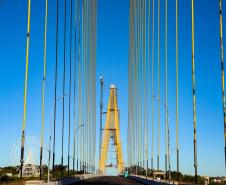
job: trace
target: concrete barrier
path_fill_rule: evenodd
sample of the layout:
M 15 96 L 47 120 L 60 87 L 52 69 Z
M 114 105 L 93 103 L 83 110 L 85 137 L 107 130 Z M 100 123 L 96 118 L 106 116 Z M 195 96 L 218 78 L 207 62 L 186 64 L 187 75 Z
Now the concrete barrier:
M 146 180 L 146 177 L 142 176 L 130 176 L 128 177 L 140 183 L 147 185 L 169 185 L 169 183 L 161 181 L 156 181 L 152 179 L 148 178 Z
M 81 180 L 79 177 L 70 177 L 72 178 L 67 178 L 62 180 L 56 181 L 51 181 L 48 183 L 44 183 L 41 185 L 67 185 L 77 182 Z M 28 185 L 30 185 L 29 183 Z
M 38 180 L 28 180 L 30 181 L 26 181 L 25 184 L 26 185 L 35 185 L 44 184 L 44 181 Z
M 84 174 L 80 175 L 76 175 L 73 177 L 67 178 L 62 180 L 49 182 L 50 183 L 40 183 L 43 185 L 69 185 L 82 180 L 94 177 L 97 175 L 94 174 Z M 32 183 L 34 184 L 29 183 L 31 184 L 25 184 L 28 185 L 39 185 L 38 183 L 36 184 Z
M 96 177 L 98 175 L 92 174 L 83 174 L 81 175 L 76 175 L 75 177 L 81 178 L 79 179 L 81 180 L 88 179 L 89 178 Z

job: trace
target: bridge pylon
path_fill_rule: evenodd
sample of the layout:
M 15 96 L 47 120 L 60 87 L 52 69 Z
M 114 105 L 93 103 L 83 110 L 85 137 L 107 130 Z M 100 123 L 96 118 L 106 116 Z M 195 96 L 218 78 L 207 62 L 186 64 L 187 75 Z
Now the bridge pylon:
M 115 86 L 116 85 L 111 85 L 110 88 L 110 93 L 109 97 L 108 104 L 106 119 L 105 125 L 104 134 L 101 147 L 101 153 L 99 161 L 99 172 L 100 174 L 104 174 L 106 165 L 107 157 L 109 149 L 109 144 L 111 139 L 112 139 L 115 147 L 116 153 L 116 159 L 118 172 L 121 172 L 124 168 L 124 164 L 123 159 L 121 142 L 120 135 L 119 116 L 119 111 L 117 103 L 117 90 Z

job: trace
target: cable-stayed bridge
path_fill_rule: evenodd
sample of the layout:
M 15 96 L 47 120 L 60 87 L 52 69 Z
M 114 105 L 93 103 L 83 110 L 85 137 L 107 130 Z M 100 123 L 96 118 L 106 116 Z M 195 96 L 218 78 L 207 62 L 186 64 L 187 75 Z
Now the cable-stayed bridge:
M 31 154 L 26 144 L 29 133 L 26 129 L 29 79 L 29 60 L 30 42 L 32 42 L 32 32 L 30 28 L 32 11 L 32 0 L 27 0 L 27 18 L 26 55 L 22 125 L 20 149 L 20 160 L 17 165 L 21 180 L 31 176 L 39 176 L 39 179 L 48 181 L 55 180 L 66 180 L 70 177 L 78 179 L 72 183 L 85 184 L 153 184 L 160 180 L 164 183 L 184 183 L 181 172 L 180 163 L 179 110 L 179 78 L 178 67 L 180 63 L 178 55 L 178 32 L 180 25 L 178 21 L 178 12 L 181 1 L 175 0 L 175 85 L 176 89 L 175 94 L 175 122 L 176 128 L 175 133 L 169 128 L 169 104 L 168 90 L 170 86 L 168 78 L 169 67 L 168 54 L 169 47 L 168 38 L 168 0 L 129 0 L 129 21 L 128 92 L 128 124 L 128 129 L 126 133 L 120 130 L 120 104 L 118 100 L 118 92 L 117 85 L 111 85 L 106 94 L 110 95 L 107 103 L 103 102 L 103 94 L 104 78 L 100 77 L 100 96 L 97 92 L 96 69 L 96 50 L 98 42 L 97 34 L 98 28 L 98 0 L 57 0 L 53 2 L 45 0 L 45 10 L 39 10 L 45 13 L 43 33 L 43 54 L 42 103 L 42 112 L 39 153 L 39 164 L 33 164 Z M 195 0 L 191 0 L 190 6 L 191 16 L 191 62 L 192 85 L 193 143 L 194 160 L 192 161 L 194 168 L 193 184 L 201 183 L 203 179 L 198 174 L 197 143 L 196 98 L 195 47 Z M 54 70 L 53 92 L 54 98 L 51 109 L 50 134 L 45 133 L 45 127 L 46 90 L 48 74 L 47 63 L 48 44 L 54 45 L 55 51 Z M 219 62 L 221 66 L 222 88 L 222 97 L 224 136 L 226 144 L 226 111 L 224 83 L 224 62 L 222 0 L 219 0 L 219 31 L 220 55 Z M 49 8 L 52 4 L 56 5 L 54 24 L 55 43 L 48 43 Z M 172 172 L 171 163 L 171 140 L 172 134 L 176 139 L 176 171 Z M 118 177 L 106 177 L 106 168 L 116 168 Z M 110 147 L 115 158 L 115 163 L 108 163 Z M 126 143 L 128 153 L 123 153 L 122 143 Z M 44 138 L 48 138 L 48 147 L 44 145 Z M 162 156 L 164 156 L 164 169 L 161 168 Z M 121 135 L 127 135 L 127 141 L 121 139 Z M 164 130 L 160 129 L 162 120 L 164 120 Z M 46 155 L 44 151 L 47 151 L 47 163 L 44 159 Z M 63 61 L 59 56 L 62 49 Z M 164 36 L 161 29 L 164 22 Z M 96 97 L 100 97 L 100 101 L 96 103 Z M 95 123 L 98 115 L 100 123 Z M 164 149 L 160 146 L 164 139 Z M 164 118 L 161 114 L 162 109 L 164 110 Z M 60 163 L 55 162 L 60 156 Z M 95 109 L 99 103 L 100 110 Z M 164 76 L 164 84 L 160 81 Z M 60 152 L 55 149 L 60 146 Z M 157 67 L 157 76 L 154 72 Z M 61 133 L 57 132 L 59 126 Z M 157 143 L 157 149 L 153 146 Z M 164 69 L 161 68 L 163 61 Z M 226 147 L 224 149 L 226 157 Z M 164 47 L 164 53 L 161 52 Z M 97 133 L 97 124 L 99 129 Z M 84 181 L 79 181 L 84 178 Z

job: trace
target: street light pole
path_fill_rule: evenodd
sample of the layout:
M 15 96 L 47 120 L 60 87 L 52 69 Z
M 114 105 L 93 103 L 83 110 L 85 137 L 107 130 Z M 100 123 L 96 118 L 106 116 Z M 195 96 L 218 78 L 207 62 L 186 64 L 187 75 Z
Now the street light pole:
M 166 133 L 168 133 L 168 137 L 166 136 L 167 139 L 165 140 L 168 140 L 168 155 L 169 171 L 169 181 L 171 177 L 170 176 L 170 150 L 169 152 L 170 148 L 170 142 L 169 144 L 170 140 L 170 138 L 169 134 L 170 136 L 169 127 L 169 118 L 168 105 L 164 102 L 161 101 L 158 96 L 153 96 L 155 95 L 151 96 L 158 101 L 164 106 L 166 113 L 166 120 L 167 118 L 166 127 Z M 167 153 L 165 157 L 166 159 L 166 166 L 165 173 L 167 173 Z
M 169 179 L 169 184 L 171 180 L 171 170 L 170 157 L 170 138 L 169 125 L 169 120 L 168 123 L 168 158 L 169 172 L 168 171 L 169 175 L 168 173 Z
M 61 99 L 67 95 L 65 94 L 62 96 L 57 98 L 53 103 L 51 107 L 50 123 L 50 128 L 49 141 L 49 145 L 48 154 L 49 152 L 48 161 L 48 179 L 47 179 L 49 183 L 50 170 L 50 166 L 51 154 L 51 146 L 52 132 L 52 128 L 51 130 L 52 126 L 52 121 L 53 107 L 55 106 L 56 102 L 60 100 Z M 53 168 L 54 170 L 54 165 Z
M 103 82 L 104 84 L 103 78 L 104 77 L 100 76 L 101 91 L 100 92 L 100 131 L 99 146 L 99 158 L 100 160 L 101 153 L 101 149 L 102 135 L 102 121 L 103 107 Z
M 86 125 L 87 124 L 82 124 L 76 128 L 74 132 L 74 144 L 73 155 L 72 159 L 73 157 L 73 171 L 74 173 L 75 165 L 75 143 L 76 133 L 78 132 L 79 128 L 80 128 Z M 78 166 L 78 158 L 77 160 L 77 168 Z

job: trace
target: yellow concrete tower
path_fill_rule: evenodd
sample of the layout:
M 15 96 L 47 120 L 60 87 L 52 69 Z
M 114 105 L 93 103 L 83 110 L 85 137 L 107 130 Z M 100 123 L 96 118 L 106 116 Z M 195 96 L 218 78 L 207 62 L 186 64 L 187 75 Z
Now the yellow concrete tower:
M 110 139 L 112 139 L 115 146 L 116 152 L 116 159 L 118 172 L 120 172 L 123 170 L 124 166 L 123 158 L 122 153 L 122 149 L 120 136 L 119 119 L 119 111 L 117 103 L 117 90 L 115 86 L 116 85 L 111 85 L 110 88 L 110 93 L 108 103 L 107 113 L 103 139 L 102 142 L 101 153 L 99 161 L 99 169 L 101 174 L 104 174 L 105 170 L 108 152 L 109 147 Z

